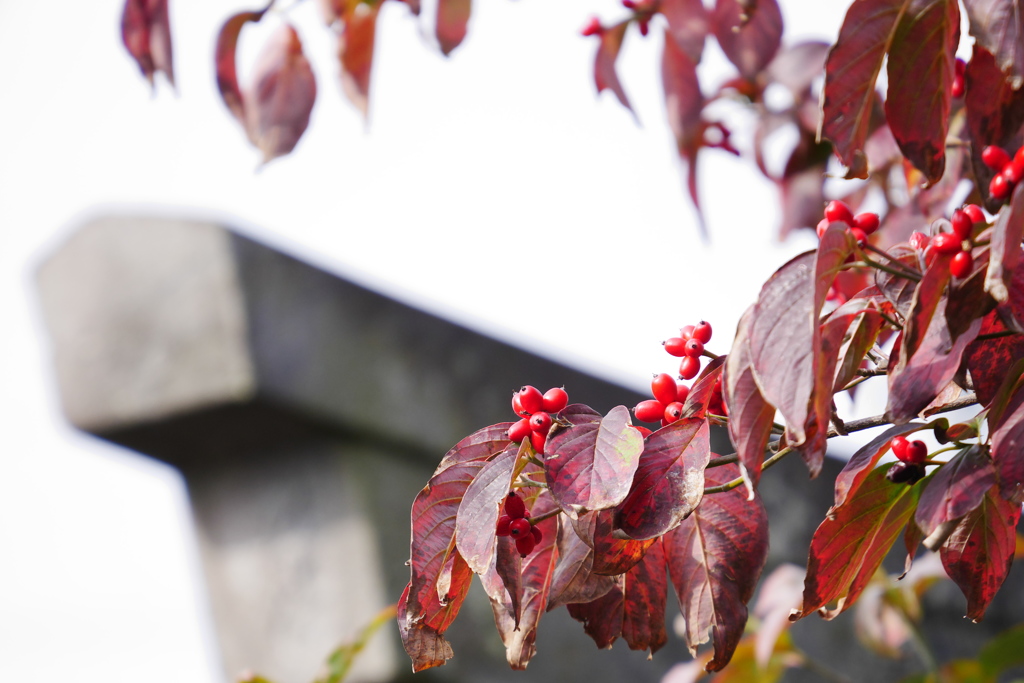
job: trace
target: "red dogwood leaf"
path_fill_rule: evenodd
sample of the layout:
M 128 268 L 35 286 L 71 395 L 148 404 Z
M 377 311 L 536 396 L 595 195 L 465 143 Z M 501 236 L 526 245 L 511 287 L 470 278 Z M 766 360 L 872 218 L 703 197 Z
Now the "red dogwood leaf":
M 714 393 L 714 387 L 721 377 L 724 365 L 726 361 L 726 356 L 721 356 L 708 363 L 702 371 L 699 378 L 691 387 L 683 406 L 681 418 L 705 418 L 708 405 Z
M 237 42 L 241 31 L 246 23 L 260 21 L 273 3 L 272 1 L 264 10 L 240 12 L 230 17 L 222 26 L 219 32 L 215 49 L 215 61 L 217 85 L 222 99 L 229 110 L 242 125 L 248 135 L 248 130 L 243 96 L 237 79 L 236 56 Z
M 615 65 L 629 22 L 624 21 L 613 26 L 605 28 L 600 37 L 600 42 L 595 58 L 594 73 L 595 83 L 598 93 L 608 89 L 612 91 L 623 106 L 635 114 L 630 104 L 627 96 L 618 77 Z
M 899 364 L 904 367 L 910 358 L 916 353 L 931 325 L 933 317 L 943 318 L 942 314 L 936 317 L 936 312 L 942 300 L 945 289 L 951 278 L 949 267 L 950 255 L 938 254 L 932 263 L 926 270 L 921 280 L 915 288 L 910 310 L 903 331 L 903 339 L 899 357 Z
M 251 140 L 263 153 L 263 163 L 291 152 L 306 129 L 317 92 L 315 78 L 309 63 L 302 51 L 302 44 L 295 29 L 285 23 L 265 46 L 255 66 L 252 85 L 246 92 L 244 103 L 247 130 Z
M 407 586 L 397 604 L 397 619 L 404 648 L 412 661 L 413 671 L 417 672 L 430 668 L 443 665 L 454 656 L 451 646 L 443 636 L 434 629 L 410 617 L 407 608 L 407 603 L 411 586 Z
M 913 280 L 875 269 L 875 281 L 876 285 L 885 297 L 892 305 L 902 318 L 910 317 L 916 289 L 918 283 Z M 917 252 L 908 246 L 900 244 L 891 248 L 888 253 L 900 263 L 916 271 L 918 267 L 918 259 Z
M 996 484 L 996 472 L 987 454 L 980 446 L 975 445 L 962 450 L 930 478 L 930 482 L 921 494 L 915 516 L 915 522 L 925 536 L 925 546 L 933 549 L 939 544 L 928 542 L 932 534 L 941 533 L 944 526 L 961 518 L 977 508 L 986 494 Z
M 569 615 L 584 625 L 584 632 L 592 638 L 599 649 L 609 649 L 622 633 L 622 623 L 625 577 L 621 575 L 614 577 L 614 585 L 606 594 L 592 601 L 584 603 L 571 603 L 566 605 Z
M 544 614 L 558 557 L 556 545 L 558 521 L 554 516 L 539 522 L 536 526 L 542 532 L 542 540 L 522 562 L 522 607 L 520 620 L 515 618 L 518 609 L 508 595 L 495 595 L 488 589 L 497 627 L 506 648 L 507 660 L 513 669 L 524 670 L 536 651 L 536 631 L 540 618 Z M 541 492 L 537 497 L 532 509 L 532 516 L 540 516 L 550 512 L 557 507 L 549 493 Z
M 566 513 L 573 517 L 586 510 L 600 510 L 616 506 L 626 497 L 644 447 L 643 437 L 632 425 L 627 407 L 617 406 L 599 421 L 585 420 L 575 423 L 571 427 L 554 429 L 548 438 L 545 448 L 545 468 L 547 481 L 555 498 Z
M 711 30 L 709 13 L 701 0 L 662 0 L 658 6 L 658 10 L 667 20 L 669 33 L 677 44 L 695 64 L 700 63 L 706 36 Z
M 696 64 L 683 48 L 673 39 L 670 32 L 666 29 L 661 66 L 661 71 L 668 121 L 676 142 L 677 150 L 686 167 L 688 190 L 696 212 L 702 236 L 707 236 L 700 207 L 696 171 L 696 160 L 703 143 L 704 126 L 701 117 L 705 102 L 697 75 Z
M 851 381 L 857 377 L 857 372 L 865 358 L 877 339 L 885 321 L 877 307 L 879 299 L 884 299 L 877 287 L 871 287 L 863 292 L 861 296 L 851 299 L 830 314 L 829 320 L 837 320 L 840 326 L 845 325 L 847 329 L 838 344 L 835 374 L 832 391 L 837 392 L 841 390 Z
M 338 37 L 338 52 L 341 68 L 341 78 L 343 90 L 350 101 L 366 118 L 368 114 L 370 82 L 374 51 L 376 22 L 381 3 L 371 4 L 357 1 L 348 4 L 343 28 Z
M 435 33 L 443 54 L 447 56 L 462 42 L 467 33 L 467 26 L 471 13 L 471 0 L 438 0 L 435 27 Z
M 780 8 L 775 0 L 759 0 L 755 3 L 739 0 L 716 0 L 712 21 L 714 33 L 725 55 L 738 69 L 742 77 L 749 79 L 756 77 L 775 55 L 781 43 L 783 24 Z
M 911 0 L 901 3 L 905 9 L 899 18 L 888 55 L 888 87 L 885 108 L 887 122 L 905 157 L 924 174 L 929 184 L 937 182 L 942 176 L 945 166 L 945 147 L 951 102 L 951 87 L 954 76 L 955 54 L 959 42 L 960 24 L 958 0 Z M 899 4 L 889 1 L 890 7 Z
M 444 455 L 434 473 L 436 475 L 453 465 L 476 460 L 485 460 L 489 459 L 505 450 L 512 443 L 508 438 L 507 434 L 508 428 L 514 423 L 508 422 L 502 422 L 479 430 L 461 440 Z
M 967 617 L 976 622 L 980 620 L 994 596 L 1006 578 L 1013 560 L 1016 541 L 1016 527 L 1020 519 L 1021 507 L 1019 503 L 1011 503 L 1001 497 L 994 486 L 984 497 L 981 504 L 972 512 L 962 519 L 939 551 L 945 571 L 961 589 L 967 599 Z
M 986 407 L 990 405 L 1004 380 L 1006 370 L 1019 360 L 1024 357 L 1024 335 L 1013 335 L 973 341 L 967 348 L 965 355 L 968 368 L 980 403 Z M 1017 263 L 1009 287 L 1009 301 L 998 309 L 987 314 L 983 319 L 979 335 L 987 335 L 1007 332 L 1008 328 L 1003 320 L 1003 316 L 1016 321 L 1024 320 L 1024 263 Z
M 970 33 L 976 40 L 976 44 L 994 55 L 999 68 L 1006 74 L 1008 83 L 1016 90 L 1024 83 L 1024 18 L 1018 0 L 965 0 L 964 4 L 970 21 Z
M 174 86 L 174 78 L 172 52 L 172 43 L 168 12 L 168 0 L 126 0 L 122 16 L 122 40 L 127 50 L 136 62 L 145 78 L 153 85 L 156 72 L 163 72 L 170 84 Z
M 594 549 L 583 541 L 569 524 L 560 521 L 558 532 L 558 562 L 552 578 L 548 598 L 547 611 L 564 604 L 592 602 L 606 594 L 615 584 L 615 578 L 593 573 L 594 557 Z
M 890 448 L 890 441 L 897 436 L 910 433 L 921 428 L 921 424 L 910 423 L 902 425 L 892 426 L 863 446 L 852 456 L 837 477 L 835 484 L 835 499 L 834 508 L 838 508 L 844 505 L 851 496 L 855 495 L 860 486 L 871 472 L 880 459 Z
M 723 377 L 723 395 L 730 417 L 728 425 L 729 435 L 738 455 L 742 475 L 751 497 L 759 482 L 765 450 L 773 424 L 775 408 L 763 398 L 754 376 L 748 338 L 748 326 L 755 307 L 750 306 L 740 319 L 732 348 L 726 359 Z
M 1010 286 L 1018 264 L 1021 260 L 1021 241 L 1024 236 L 1024 187 L 1018 186 L 1014 191 L 1009 205 L 1001 209 L 991 233 L 990 257 L 985 282 L 985 288 L 997 302 L 1004 303 L 1010 300 Z
M 703 495 L 705 468 L 710 458 L 709 426 L 705 419 L 681 419 L 658 430 L 647 437 L 637 470 L 629 494 L 617 510 L 615 526 L 630 537 L 639 540 L 654 538 L 663 534 L 675 527 L 697 507 Z
M 579 537 L 588 545 L 594 548 L 594 558 L 591 571 L 596 574 L 615 576 L 621 574 L 629 570 L 641 560 L 654 539 L 642 540 L 624 539 L 616 536 L 613 524 L 616 510 L 603 510 L 582 515 L 578 520 L 571 520 L 574 529 Z
M 1001 495 L 1007 500 L 1017 504 L 1024 502 L 1024 391 L 1018 390 L 1004 410 L 1000 421 L 991 432 L 991 451 L 993 463 L 997 473 Z
M 889 482 L 885 477 L 887 468 L 876 468 L 870 472 L 853 495 L 847 497 L 844 506 L 832 509 L 813 535 L 809 554 L 802 609 L 790 618 L 796 620 L 819 610 L 825 619 L 830 620 L 852 605 L 868 583 L 903 528 L 913 515 L 921 489 L 928 479 L 911 486 Z M 826 606 L 836 602 L 833 610 Z
M 456 545 L 469 566 L 477 574 L 484 574 L 491 566 L 495 545 L 495 532 L 502 502 L 510 490 L 516 467 L 527 442 L 523 440 L 525 445 L 517 450 L 511 447 L 484 464 L 466 490 L 458 509 L 455 539 Z
M 759 496 L 749 501 L 741 490 L 734 490 L 705 497 L 698 508 L 674 530 L 664 536 L 662 540 L 669 572 L 686 625 L 686 641 L 691 654 L 712 635 L 714 639 L 714 656 L 705 667 L 707 671 L 720 671 L 730 660 L 743 632 L 748 615 L 746 604 L 751 598 L 767 557 L 768 545 L 768 519 Z M 708 484 L 723 484 L 737 475 L 739 469 L 731 464 L 707 471 Z

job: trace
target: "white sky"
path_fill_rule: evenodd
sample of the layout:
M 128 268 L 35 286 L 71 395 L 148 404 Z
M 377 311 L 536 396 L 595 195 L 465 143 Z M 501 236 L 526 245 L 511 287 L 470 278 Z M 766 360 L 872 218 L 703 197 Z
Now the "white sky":
M 419 26 L 398 3 L 389 3 L 380 19 L 369 130 L 341 96 L 330 39 L 311 1 L 290 11 L 317 71 L 319 95 L 310 128 L 294 154 L 253 173 L 258 158 L 215 94 L 211 54 L 219 22 L 245 6 L 234 0 L 171 3 L 180 95 L 161 84 L 154 98 L 119 43 L 120 0 L 28 2 L 0 0 L 0 127 L 0 320 L 5 321 L 0 363 L 0 680 L 36 683 L 71 674 L 77 682 L 215 683 L 220 677 L 183 487 L 175 471 L 72 431 L 62 419 L 32 278 L 34 269 L 84 217 L 105 211 L 140 210 L 224 218 L 254 237 L 435 311 L 589 370 L 643 388 L 652 373 L 675 369 L 658 344 L 684 324 L 707 318 L 717 329 L 712 350 L 726 350 L 737 318 L 778 264 L 814 243 L 809 234 L 781 247 L 776 244 L 777 196 L 745 163 L 712 153 L 702 166 L 703 196 L 713 244 L 702 246 L 688 205 L 660 95 L 657 40 L 628 34 L 620 71 L 643 128 L 609 96 L 595 99 L 591 75 L 595 42 L 578 37 L 578 30 L 595 9 L 607 20 L 625 15 L 616 2 L 478 2 L 467 41 L 447 61 L 418 38 Z M 842 3 L 788 2 L 784 10 L 794 36 L 827 38 L 837 31 Z M 266 29 L 243 33 L 242 79 Z M 711 53 L 708 69 L 722 62 Z

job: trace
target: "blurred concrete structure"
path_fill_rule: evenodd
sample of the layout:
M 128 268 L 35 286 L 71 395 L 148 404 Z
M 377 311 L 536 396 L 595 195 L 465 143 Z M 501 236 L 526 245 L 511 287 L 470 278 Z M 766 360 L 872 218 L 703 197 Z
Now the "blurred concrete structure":
M 604 410 L 644 398 L 625 389 L 432 316 L 247 239 L 219 224 L 123 216 L 97 219 L 82 227 L 41 266 L 38 280 L 66 415 L 77 428 L 179 467 L 187 480 L 226 675 L 230 678 L 246 667 L 282 683 L 310 682 L 327 653 L 398 596 L 408 578 L 408 507 L 443 453 L 461 437 L 485 425 L 509 419 L 508 395 L 518 385 L 566 386 L 572 398 Z M 539 652 L 528 673 L 532 681 L 656 681 L 671 664 L 687 656 L 677 637 L 650 664 L 618 643 L 612 653 L 596 653 L 581 628 L 559 609 L 540 624 Z M 795 458 L 764 478 L 763 491 L 772 524 L 771 565 L 784 560 L 804 564 L 809 538 L 831 502 L 831 483 L 840 465 L 830 461 L 820 479 L 804 487 L 806 472 Z M 447 667 L 416 676 L 416 680 L 504 681 L 525 679 L 507 669 L 486 601 L 476 589 L 449 635 L 457 655 Z M 849 675 L 872 670 L 880 681 L 914 669 L 917 663 L 880 661 L 852 644 L 849 619 L 822 628 L 810 618 L 797 625 L 796 636 Z M 396 681 L 411 675 L 393 627 L 361 657 L 352 681 Z M 950 656 L 960 656 L 962 602 L 952 597 L 931 616 L 950 634 Z M 971 645 L 987 636 L 987 630 L 972 627 Z M 1006 611 L 1020 615 L 1018 590 Z M 800 481 L 799 496 L 788 483 Z

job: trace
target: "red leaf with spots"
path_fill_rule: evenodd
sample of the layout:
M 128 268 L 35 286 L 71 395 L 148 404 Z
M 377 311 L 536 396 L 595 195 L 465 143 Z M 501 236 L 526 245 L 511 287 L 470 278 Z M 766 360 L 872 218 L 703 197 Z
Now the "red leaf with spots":
M 696 211 L 702 235 L 706 235 L 697 187 L 696 160 L 703 143 L 704 125 L 701 118 L 705 100 L 701 91 L 696 69 L 696 64 L 683 48 L 672 39 L 670 31 L 666 31 L 662 56 L 661 71 L 668 120 L 676 142 L 677 150 L 686 167 L 688 191 Z
M 850 497 L 856 494 L 860 486 L 884 454 L 890 450 L 890 441 L 897 436 L 910 433 L 919 429 L 922 424 L 905 424 L 889 428 L 862 447 L 853 455 L 836 478 L 835 487 L 835 500 L 834 507 L 838 508 L 845 504 Z
M 713 360 L 706 365 L 699 378 L 691 387 L 681 413 L 681 418 L 705 418 L 708 409 L 708 405 L 714 395 L 714 387 L 721 377 L 724 365 L 726 361 L 726 356 L 722 356 Z
M 691 654 L 712 635 L 714 639 L 714 656 L 705 667 L 709 671 L 718 671 L 728 663 L 743 632 L 747 617 L 747 603 L 751 598 L 767 557 L 768 545 L 768 519 L 759 497 L 749 500 L 741 489 L 706 496 L 696 511 L 662 539 L 669 572 L 686 625 L 685 638 Z M 729 465 L 708 470 L 707 479 L 710 485 L 720 484 L 737 476 L 738 467 Z
M 584 632 L 592 638 L 599 649 L 609 649 L 622 633 L 622 622 L 624 594 L 624 577 L 620 575 L 615 577 L 613 586 L 606 594 L 592 601 L 584 603 L 571 603 L 566 606 L 570 616 L 584 625 Z
M 592 571 L 594 564 L 594 549 L 585 543 L 568 524 L 560 523 L 558 533 L 558 562 L 552 578 L 548 599 L 547 611 L 564 604 L 591 602 L 605 595 L 615 584 L 615 578 L 596 574 Z
M 1001 497 L 997 489 L 993 487 L 984 497 L 981 504 L 972 512 L 963 518 L 940 549 L 940 557 L 948 575 L 961 589 L 967 599 L 967 617 L 978 622 L 1006 578 L 1013 560 L 1016 541 L 1016 527 L 1020 519 L 1021 509 L 1020 504 L 1008 502 Z
M 832 619 L 854 603 L 868 583 L 894 542 L 913 515 L 923 482 L 913 486 L 892 483 L 885 479 L 887 468 L 876 468 L 870 472 L 853 495 L 849 496 L 843 506 L 833 509 L 815 532 L 810 547 L 802 610 L 791 617 L 797 620 L 819 609 L 824 619 Z M 831 610 L 827 606 L 833 602 L 837 605 Z
M 996 474 L 991 461 L 980 446 L 972 446 L 962 450 L 935 473 L 921 495 L 915 515 L 915 522 L 925 536 L 924 545 L 933 549 L 939 544 L 929 542 L 929 537 L 937 533 L 945 534 L 942 530 L 944 526 L 961 518 L 977 508 L 986 494 L 996 484 Z
M 759 0 L 755 3 L 739 0 L 717 0 L 712 19 L 715 35 L 725 55 L 737 68 L 743 78 L 754 79 L 774 57 L 781 43 L 783 24 L 780 8 L 775 0 Z
M 553 517 L 537 523 L 542 535 L 542 540 L 522 562 L 522 615 L 518 621 L 514 618 L 517 608 L 508 596 L 488 590 L 497 627 L 506 648 L 507 659 L 512 668 L 520 670 L 525 668 L 535 653 L 536 630 L 540 619 L 546 610 L 558 555 L 556 544 L 558 521 Z M 532 510 L 533 517 L 543 515 L 557 508 L 549 493 L 541 492 L 537 497 Z M 486 587 L 489 581 L 485 575 L 484 582 Z
M 631 105 L 619 79 L 615 65 L 629 22 L 625 21 L 605 29 L 601 34 L 599 46 L 595 58 L 594 73 L 595 83 L 598 93 L 607 89 L 614 93 L 624 107 L 633 112 Z
M 607 509 L 616 506 L 626 497 L 644 447 L 643 437 L 631 424 L 628 409 L 619 405 L 598 421 L 587 419 L 574 423 L 571 427 L 554 429 L 548 438 L 545 447 L 545 464 L 546 478 L 558 503 L 573 518 L 582 511 Z
M 896 27 L 888 57 L 888 87 L 885 108 L 887 122 L 905 157 L 924 174 L 930 185 L 942 177 L 945 166 L 945 148 L 951 104 L 951 87 L 954 76 L 955 54 L 959 42 L 960 20 L 957 0 L 910 0 L 902 3 L 904 9 Z
M 700 61 L 706 37 L 711 29 L 709 15 L 701 0 L 662 0 L 658 6 L 658 11 L 665 16 L 668 26 L 668 31 L 676 43 L 696 65 Z
M 1018 390 L 1010 400 L 1002 414 L 1001 420 L 991 433 L 991 450 L 993 463 L 997 473 L 1001 495 L 1006 499 L 1017 504 L 1024 502 L 1024 391 Z
M 517 450 L 510 447 L 490 461 L 486 462 L 466 489 L 458 508 L 455 538 L 456 545 L 473 572 L 479 574 L 485 573 L 491 565 L 495 548 L 495 532 L 502 504 L 510 489 L 516 466 L 524 447 Z
M 352 2 L 347 6 L 344 24 L 338 38 L 338 52 L 341 69 L 341 78 L 343 90 L 347 97 L 366 118 L 368 114 L 370 84 L 375 40 L 376 23 L 381 3 L 371 4 L 360 2 Z
M 1018 264 L 1021 260 L 1021 242 L 1024 237 L 1024 185 L 1018 185 L 1013 193 L 1010 204 L 1001 209 L 991 233 L 990 257 L 985 282 L 985 288 L 997 302 L 1004 303 L 1010 300 L 1010 288 Z
M 240 33 L 246 23 L 260 21 L 273 3 L 271 2 L 264 10 L 240 12 L 230 17 L 222 26 L 219 32 L 215 49 L 215 61 L 217 85 L 222 99 L 229 110 L 248 132 L 243 94 L 238 83 L 236 61 L 236 48 Z
M 247 129 L 250 139 L 263 153 L 263 163 L 291 152 L 307 127 L 317 91 L 314 74 L 302 50 L 302 45 L 297 33 L 290 25 L 283 25 L 266 45 L 255 67 L 252 85 L 247 91 L 244 99 Z
M 730 439 L 735 447 L 744 479 L 751 495 L 758 484 L 761 472 L 765 449 L 772 429 L 776 409 L 764 399 L 755 379 L 749 347 L 748 332 L 749 322 L 755 308 L 751 305 L 740 319 L 732 348 L 726 359 L 723 378 L 723 396 L 730 415 L 728 426 Z
M 929 329 L 934 318 L 940 318 L 945 325 L 943 313 L 936 315 L 946 287 L 951 278 L 949 270 L 950 255 L 938 254 L 915 288 L 910 310 L 903 331 L 903 339 L 899 357 L 899 366 L 905 366 L 909 360 L 917 351 Z
M 974 341 L 968 346 L 964 356 L 980 403 L 987 407 L 991 403 L 1004 379 L 1006 370 L 1019 360 L 1024 357 L 1024 335 L 1012 335 Z M 984 317 L 978 336 L 1008 332 L 1007 328 L 1000 315 L 1008 312 L 1010 317 L 1018 321 L 1024 320 L 1024 263 L 1017 263 L 1009 288 L 1009 302 L 1005 305 L 1009 311 L 992 311 Z
M 168 9 L 169 0 L 126 0 L 122 16 L 122 40 L 128 52 L 135 60 L 145 78 L 153 85 L 155 73 L 163 72 L 173 87 L 174 83 L 172 48 Z
M 916 289 L 918 283 L 913 280 L 895 275 L 879 270 L 875 270 L 875 284 L 903 319 L 908 318 L 911 314 Z M 887 252 L 896 260 L 914 271 L 918 270 L 918 256 L 916 251 L 905 245 L 896 245 Z
M 584 515 L 577 520 L 571 520 L 574 530 L 583 541 L 594 549 L 594 558 L 591 570 L 594 574 L 609 575 L 617 575 L 626 572 L 641 560 L 654 539 L 642 540 L 625 539 L 617 537 L 613 524 L 616 510 L 604 510 Z
M 467 33 L 467 26 L 471 13 L 471 0 L 438 0 L 435 27 L 435 33 L 442 51 L 447 56 L 462 42 Z
M 1009 84 L 1018 89 L 1024 82 L 1024 17 L 1018 0 L 963 0 L 970 22 L 970 33 L 976 40 L 976 44 L 994 55 L 999 68 L 1006 76 Z
M 615 525 L 628 536 L 640 540 L 654 538 L 663 534 L 675 527 L 697 507 L 703 495 L 704 483 L 704 470 L 710 458 L 709 428 L 706 420 L 694 419 L 680 419 L 648 436 L 629 494 L 617 510 Z

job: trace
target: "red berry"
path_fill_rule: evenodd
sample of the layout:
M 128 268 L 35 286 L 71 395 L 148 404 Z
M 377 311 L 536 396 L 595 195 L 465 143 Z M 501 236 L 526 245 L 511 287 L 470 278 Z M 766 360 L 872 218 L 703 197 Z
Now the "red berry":
M 864 231 L 860 229 L 855 227 L 850 227 L 849 232 L 854 238 L 858 245 L 862 245 L 867 242 L 867 236 Z
M 514 392 L 512 399 L 512 406 L 514 413 L 518 416 L 522 416 L 526 414 L 522 407 L 519 396 L 519 392 Z
M 517 518 L 512 521 L 509 526 L 509 535 L 512 537 L 517 539 L 530 536 L 532 526 L 527 518 Z
M 955 75 L 951 85 L 951 96 L 954 98 L 959 98 L 963 96 L 965 91 L 965 81 L 963 76 L 959 74 Z
M 983 211 L 978 205 L 972 204 L 968 204 L 963 207 L 964 212 L 969 216 L 974 223 L 985 222 L 985 217 Z
M 970 217 L 967 212 L 961 209 L 956 209 L 953 212 L 950 220 L 954 234 L 961 240 L 969 239 L 973 230 L 974 221 Z
M 678 384 L 677 391 L 675 400 L 681 403 L 685 403 L 686 400 L 690 391 L 690 387 L 684 384 Z
M 957 58 L 955 61 L 955 74 L 962 76 L 966 71 L 967 63 L 961 58 Z
M 1015 162 L 1010 162 L 1000 173 L 1005 177 L 1009 184 L 1016 185 L 1024 176 L 1024 164 L 1019 164 Z
M 923 441 L 917 440 L 908 443 L 904 460 L 909 463 L 918 464 L 922 463 L 926 460 L 928 453 L 927 448 Z
M 646 400 L 639 403 L 634 409 L 634 414 L 639 421 L 652 423 L 662 419 L 664 412 L 664 405 L 656 400 Z
M 543 396 L 542 405 L 542 410 L 549 413 L 557 413 L 564 409 L 568 403 L 568 396 L 564 388 L 558 387 L 549 389 Z
M 894 456 L 901 460 L 905 459 L 906 449 L 909 442 L 904 436 L 900 435 L 893 438 L 890 443 L 891 449 Z
M 685 355 L 689 357 L 697 358 L 704 352 L 704 344 L 696 338 L 692 338 L 686 342 L 685 349 Z
M 527 557 L 532 552 L 536 545 L 532 535 L 528 535 L 516 539 L 516 548 L 522 558 Z
M 670 375 L 665 372 L 654 377 L 651 384 L 652 394 L 657 401 L 662 404 L 669 404 L 676 400 L 677 388 L 675 379 Z
M 694 325 L 686 325 L 680 329 L 680 338 L 686 341 L 692 338 L 695 327 Z
M 923 250 L 929 245 L 930 239 L 926 234 L 914 231 L 911 235 L 908 241 L 911 246 L 912 247 L 917 250 Z
M 870 212 L 864 212 L 854 216 L 852 227 L 858 228 L 868 235 L 873 233 L 879 228 L 880 220 L 878 214 Z
M 642 36 L 647 36 L 649 31 L 649 17 L 641 16 L 637 21 L 638 28 Z
M 1001 174 L 996 174 L 990 182 L 989 189 L 990 195 L 994 198 L 1000 200 L 1007 198 L 1010 193 L 1011 187 L 1006 178 Z
M 712 335 L 712 328 L 709 322 L 701 321 L 693 328 L 692 338 L 697 340 L 704 344 L 706 344 L 710 342 Z
M 522 418 L 510 427 L 507 434 L 510 441 L 516 442 L 518 443 L 529 436 L 532 431 L 529 418 Z
M 510 536 L 510 525 L 514 519 L 507 515 L 500 516 L 497 524 L 496 533 L 497 536 Z
M 950 263 L 950 272 L 954 277 L 963 278 L 970 274 L 973 268 L 973 259 L 970 251 L 960 251 L 954 255 Z
M 598 17 L 593 16 L 581 30 L 581 36 L 587 37 L 603 33 L 603 28 Z
M 531 534 L 533 541 L 534 539 L 535 544 L 539 544 L 543 538 L 543 534 L 541 530 L 536 526 L 532 526 L 531 530 Z
M 840 200 L 834 200 L 827 203 L 824 213 L 824 217 L 830 221 L 834 222 L 839 221 L 844 222 L 848 225 L 852 224 L 854 219 L 852 211 L 846 203 Z
M 534 413 L 542 409 L 543 397 L 540 391 L 531 385 L 528 385 L 521 388 L 519 392 L 519 397 L 520 403 L 525 412 L 532 415 Z
M 670 423 L 679 419 L 682 413 L 683 404 L 679 402 L 673 402 L 664 408 L 663 418 L 664 422 Z
M 699 357 L 693 357 L 689 356 L 682 359 L 679 369 L 679 373 L 682 379 L 687 380 L 692 379 L 697 376 L 700 370 L 700 362 Z
M 951 233 L 940 233 L 932 237 L 931 244 L 931 249 L 935 252 L 941 254 L 952 254 L 958 252 L 961 248 L 961 240 L 955 235 Z
M 984 148 L 981 155 L 983 163 L 992 170 L 999 172 L 1010 162 L 1010 158 L 1006 151 L 997 146 L 989 145 Z
M 546 441 L 546 435 L 545 433 L 533 431 L 530 435 L 530 442 L 535 452 L 540 455 L 544 455 L 544 448 Z
M 681 357 L 685 355 L 685 347 L 687 340 L 681 337 L 673 337 L 662 343 L 666 350 L 671 356 Z
M 1023 146 L 1017 150 L 1013 157 L 1012 161 L 1024 164 L 1024 146 Z
M 537 412 L 529 420 L 531 429 L 534 433 L 538 433 L 546 435 L 551 426 L 552 420 L 549 414 L 545 412 Z
M 512 519 L 521 519 L 526 517 L 527 513 L 526 507 L 524 501 L 514 492 L 509 492 L 504 501 L 504 512 Z
M 641 435 L 641 436 L 645 438 L 653 432 L 651 430 L 645 427 L 637 425 L 632 425 L 634 429 L 638 431 Z

